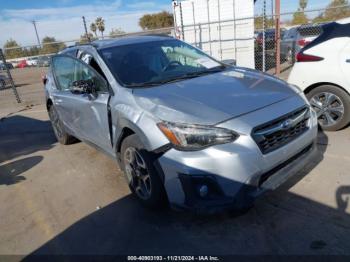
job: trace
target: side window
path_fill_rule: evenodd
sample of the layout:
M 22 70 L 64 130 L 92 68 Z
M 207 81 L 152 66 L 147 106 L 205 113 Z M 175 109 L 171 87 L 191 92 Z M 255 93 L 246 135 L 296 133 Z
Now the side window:
M 89 65 L 93 68 L 106 80 L 107 80 L 106 76 L 105 75 L 100 67 L 92 55 L 88 53 L 81 51 L 79 51 L 77 57 L 84 62 Z
M 295 30 L 293 29 L 292 28 L 289 32 L 289 38 L 294 38 L 294 36 Z
M 74 77 L 75 71 L 75 63 L 73 59 L 69 59 L 68 57 L 53 57 L 52 59 L 53 71 L 57 81 L 58 86 L 56 87 L 60 90 L 69 90 L 75 80 L 75 75 Z
M 78 60 L 71 57 L 65 56 L 57 56 L 53 58 L 53 71 L 55 75 L 56 79 L 58 83 L 58 88 L 61 90 L 69 90 L 72 88 L 74 81 L 85 80 L 91 80 L 94 82 L 96 90 L 100 92 L 107 92 L 108 88 L 104 80 L 93 70 L 81 61 Z

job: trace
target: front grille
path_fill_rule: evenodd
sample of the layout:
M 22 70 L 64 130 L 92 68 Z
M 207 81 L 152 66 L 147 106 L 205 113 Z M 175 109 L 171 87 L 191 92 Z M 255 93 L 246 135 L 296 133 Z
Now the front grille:
M 254 128 L 252 135 L 253 138 L 259 147 L 263 154 L 269 153 L 285 145 L 295 139 L 302 134 L 308 129 L 308 120 L 310 116 L 310 110 L 307 106 L 302 108 L 274 120 Z

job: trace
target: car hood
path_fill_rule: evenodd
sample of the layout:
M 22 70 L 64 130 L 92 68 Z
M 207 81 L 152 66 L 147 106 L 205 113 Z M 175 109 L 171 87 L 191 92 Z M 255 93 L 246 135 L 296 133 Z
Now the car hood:
M 212 125 L 251 112 L 296 95 L 296 91 L 291 88 L 283 81 L 263 73 L 248 69 L 236 68 L 221 72 L 154 87 L 146 88 L 138 88 L 133 90 L 136 103 L 144 110 L 152 114 L 159 119 L 167 121 L 197 124 L 205 124 Z

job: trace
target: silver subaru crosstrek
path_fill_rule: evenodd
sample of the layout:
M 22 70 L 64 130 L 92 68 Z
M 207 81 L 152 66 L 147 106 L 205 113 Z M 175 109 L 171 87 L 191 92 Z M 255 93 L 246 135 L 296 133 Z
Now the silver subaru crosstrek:
M 269 75 L 249 69 L 231 66 L 221 63 L 188 44 L 170 37 L 153 35 L 129 37 L 95 42 L 85 45 L 71 47 L 52 57 L 50 70 L 44 81 L 49 115 L 57 140 L 63 144 L 71 143 L 76 139 L 86 142 L 114 158 L 124 172 L 131 190 L 142 203 L 150 207 L 158 207 L 167 202 L 173 207 L 208 212 L 250 206 L 255 198 L 266 191 L 275 189 L 304 166 L 316 153 L 317 118 L 302 92 L 297 88 Z

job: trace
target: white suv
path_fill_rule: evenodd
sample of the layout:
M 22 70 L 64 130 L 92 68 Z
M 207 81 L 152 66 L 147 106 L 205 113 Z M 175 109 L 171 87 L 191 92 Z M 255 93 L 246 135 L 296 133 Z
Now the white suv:
M 336 131 L 346 126 L 350 121 L 350 18 L 328 24 L 322 25 L 322 33 L 312 42 L 303 48 L 296 56 L 296 62 L 289 77 L 288 82 L 298 86 L 304 91 L 312 106 L 317 113 L 320 124 L 324 130 L 332 131 Z

